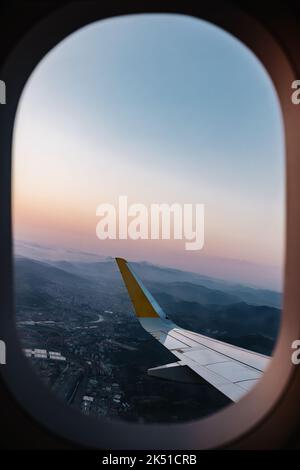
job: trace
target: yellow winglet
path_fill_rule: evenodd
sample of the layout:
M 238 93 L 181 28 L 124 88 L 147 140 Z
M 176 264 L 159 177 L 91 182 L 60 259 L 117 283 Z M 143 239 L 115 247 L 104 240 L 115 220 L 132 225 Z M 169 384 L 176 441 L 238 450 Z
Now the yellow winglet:
M 136 276 L 128 265 L 127 261 L 122 258 L 116 258 L 117 263 L 132 303 L 137 317 L 160 317 L 165 316 L 163 311 L 149 292 L 142 283 Z

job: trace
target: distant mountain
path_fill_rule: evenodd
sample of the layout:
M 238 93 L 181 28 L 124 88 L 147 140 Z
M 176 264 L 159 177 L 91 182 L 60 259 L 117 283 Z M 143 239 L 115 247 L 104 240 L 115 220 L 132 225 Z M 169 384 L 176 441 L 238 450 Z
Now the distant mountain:
M 137 274 L 142 278 L 144 282 L 148 281 L 168 283 L 177 282 L 187 282 L 214 290 L 232 295 L 236 299 L 255 305 L 266 305 L 278 308 L 281 308 L 282 302 L 282 294 L 276 291 L 261 289 L 250 287 L 240 284 L 231 283 L 226 281 L 192 273 L 170 268 L 164 268 L 152 265 L 148 263 L 132 263 L 133 266 Z
M 37 290 L 43 290 L 47 287 L 50 291 L 52 287 L 57 295 L 59 286 L 65 290 L 81 290 L 90 288 L 90 283 L 84 278 L 43 262 L 33 260 L 25 258 L 17 258 L 15 265 L 15 283 L 17 292 L 21 292 L 24 294 L 32 289 Z
M 249 341 L 253 341 L 253 335 L 260 335 L 259 342 L 262 336 L 271 340 L 270 345 L 263 344 L 261 348 L 270 349 L 277 335 L 280 319 L 280 309 L 269 304 L 276 300 L 276 293 L 239 286 L 231 286 L 208 278 L 207 283 L 211 286 L 223 287 L 224 290 L 209 288 L 200 284 L 186 281 L 190 276 L 193 281 L 206 281 L 200 276 L 175 270 L 165 269 L 142 263 L 134 263 L 134 268 L 141 276 L 146 285 L 172 319 L 181 326 L 204 334 L 222 339 L 227 337 L 234 338 L 248 337 Z M 92 263 L 63 261 L 47 263 L 18 257 L 15 261 L 16 304 L 29 307 L 39 306 L 55 313 L 61 310 L 60 305 L 68 306 L 72 315 L 80 315 L 81 310 L 88 313 L 89 308 L 109 308 L 113 305 L 123 305 L 124 314 L 131 316 L 132 307 L 120 276 L 114 261 L 108 261 Z M 244 298 L 248 298 L 250 303 L 240 300 Z M 260 299 L 263 301 L 262 305 L 257 305 Z
M 178 271 L 176 275 L 189 269 L 193 272 L 188 274 L 197 273 L 203 279 L 224 280 L 223 282 L 233 284 L 240 284 L 257 288 L 265 288 L 272 291 L 278 291 L 282 290 L 282 266 L 278 265 L 274 266 L 251 262 L 243 260 L 204 255 L 197 253 L 190 259 L 187 267 L 185 254 L 183 252 L 176 260 L 178 268 L 172 271 Z M 83 262 L 94 263 L 100 261 L 113 260 L 112 256 L 101 255 L 97 252 L 91 252 L 70 247 L 47 245 L 18 239 L 14 239 L 14 254 L 41 261 L 49 260 L 56 262 L 63 260 L 77 263 L 78 261 Z M 153 253 L 153 257 L 150 262 L 141 263 L 150 266 L 156 263 L 159 264 L 162 260 Z M 190 277 L 187 281 L 192 282 L 197 282 Z M 165 275 L 167 268 L 162 267 Z M 182 280 L 178 278 L 170 281 Z M 160 266 L 155 266 L 156 271 Z M 206 287 L 212 287 L 207 284 Z
M 282 294 L 278 292 L 264 289 L 258 289 L 242 285 L 229 283 L 225 281 L 171 268 L 155 266 L 146 262 L 133 262 L 132 265 L 135 271 L 143 281 L 147 287 L 152 287 L 155 291 L 159 290 L 174 293 L 174 289 L 181 293 L 177 296 L 185 300 L 193 300 L 199 302 L 202 295 L 203 303 L 212 303 L 223 304 L 243 301 L 253 305 L 263 305 L 280 308 L 282 303 Z M 120 276 L 115 262 L 112 258 L 111 260 L 92 262 L 48 261 L 54 266 L 61 268 L 67 272 L 82 276 L 88 279 L 119 282 Z
M 250 304 L 255 305 L 263 305 L 270 306 L 278 308 L 282 308 L 282 294 L 278 292 L 265 289 L 255 289 L 240 285 L 236 285 L 229 288 L 226 292 L 233 293 L 237 296 L 242 300 Z
M 184 281 L 182 282 L 171 282 L 167 283 L 149 282 L 147 285 L 153 294 L 160 293 L 163 289 L 165 293 L 173 296 L 173 298 L 188 301 L 194 301 L 204 305 L 209 304 L 227 305 L 228 304 L 238 303 L 242 300 L 238 296 L 218 290 L 208 288 L 199 284 L 195 284 Z
M 57 267 L 64 270 L 66 272 L 74 274 L 86 278 L 84 279 L 101 280 L 119 280 L 119 273 L 116 266 L 116 262 L 113 260 L 107 260 L 94 262 L 66 261 L 48 261 L 49 265 Z
M 276 338 L 278 331 L 280 319 L 280 310 L 272 307 L 262 306 L 252 306 L 243 302 L 230 305 L 202 305 L 196 302 L 176 301 L 171 297 L 165 294 L 161 294 L 156 297 L 162 306 L 173 320 L 181 326 L 188 329 L 193 329 L 200 333 L 207 333 L 217 335 L 229 335 L 232 337 L 259 333 L 274 339 Z
M 15 284 L 16 304 L 30 307 L 39 306 L 48 310 L 60 305 L 77 306 L 89 305 L 94 308 L 100 304 L 104 305 L 108 308 L 111 304 L 113 295 L 118 295 L 119 291 L 124 292 L 124 289 L 120 281 L 114 285 L 112 280 L 108 286 L 108 282 L 102 279 L 89 279 L 78 272 L 74 273 L 48 263 L 29 259 L 22 257 L 17 257 L 15 260 Z

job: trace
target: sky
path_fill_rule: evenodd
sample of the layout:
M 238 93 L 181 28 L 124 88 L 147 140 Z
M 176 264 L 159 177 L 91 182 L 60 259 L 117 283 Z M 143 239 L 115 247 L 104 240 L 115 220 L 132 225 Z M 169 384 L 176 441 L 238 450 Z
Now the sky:
M 13 226 L 15 239 L 24 243 L 39 244 L 65 250 L 94 253 L 100 256 L 122 256 L 134 260 L 143 260 L 265 287 L 281 289 L 284 254 L 284 134 L 280 107 L 272 81 L 262 65 L 250 50 L 234 37 L 214 25 L 187 16 L 170 14 L 149 14 L 118 17 L 90 24 L 69 36 L 45 56 L 28 80 L 19 104 L 14 134 L 13 169 Z M 186 252 L 183 240 L 99 240 L 96 236 L 96 207 L 103 202 L 117 204 L 119 195 L 127 195 L 129 203 L 200 203 L 205 205 L 205 242 L 202 251 Z

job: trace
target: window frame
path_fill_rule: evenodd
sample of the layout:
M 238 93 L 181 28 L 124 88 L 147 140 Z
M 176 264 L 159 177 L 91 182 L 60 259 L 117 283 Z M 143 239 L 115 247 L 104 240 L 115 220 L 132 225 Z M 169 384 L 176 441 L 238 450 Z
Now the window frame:
M 300 108 L 291 103 L 291 84 L 297 77 L 295 68 L 279 43 L 264 26 L 255 19 L 232 5 L 216 0 L 195 5 L 179 1 L 172 2 L 172 7 L 161 8 L 154 2 L 149 7 L 137 6 L 135 2 L 124 2 L 122 6 L 115 3 L 100 5 L 96 2 L 90 2 L 85 5 L 75 2 L 56 11 L 33 27 L 13 51 L 3 68 L 1 77 L 7 84 L 7 103 L 1 111 L 0 122 L 3 136 L 0 142 L 0 153 L 4 163 L 1 177 L 5 184 L 1 188 L 1 222 L 2 242 L 0 246 L 1 309 L 0 324 L 1 335 L 7 345 L 7 365 L 0 368 L 0 375 L 16 401 L 16 406 L 21 406 L 38 423 L 55 434 L 72 442 L 89 447 L 117 449 L 122 448 L 199 449 L 231 447 L 268 447 L 284 441 L 299 419 L 296 410 L 300 388 L 300 374 L 291 361 L 291 343 L 300 337 L 300 290 L 297 282 L 300 277 L 300 251 L 298 247 L 300 236 L 300 186 L 299 182 L 300 162 L 298 155 L 300 147 L 300 134 L 298 129 L 300 120 Z M 111 17 L 140 13 L 174 13 L 187 15 L 208 21 L 222 28 L 243 42 L 262 62 L 272 79 L 279 98 L 284 122 L 286 166 L 286 215 L 284 304 L 280 331 L 270 366 L 256 387 L 237 403 L 229 406 L 209 417 L 188 423 L 172 425 L 151 425 L 131 424 L 119 421 L 111 422 L 85 416 L 62 403 L 42 384 L 22 352 L 16 328 L 14 309 L 11 212 L 11 185 L 12 143 L 15 115 L 23 89 L 34 68 L 47 53 L 68 35 L 90 23 Z

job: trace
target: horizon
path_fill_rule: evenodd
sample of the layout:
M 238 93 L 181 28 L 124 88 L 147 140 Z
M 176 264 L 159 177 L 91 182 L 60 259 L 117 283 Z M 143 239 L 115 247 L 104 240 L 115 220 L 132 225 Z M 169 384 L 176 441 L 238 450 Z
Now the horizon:
M 65 250 L 65 258 L 59 257 L 52 258 L 47 256 L 46 254 L 38 256 L 32 253 L 22 254 L 16 247 L 17 242 L 14 243 L 14 251 L 13 255 L 15 259 L 17 257 L 35 261 L 53 264 L 60 262 L 77 263 L 84 263 L 93 264 L 111 261 L 115 261 L 116 257 L 109 255 L 99 255 L 99 253 L 87 253 L 74 250 Z M 145 264 L 156 268 L 181 272 L 219 281 L 233 285 L 239 285 L 254 289 L 265 290 L 269 290 L 283 295 L 283 291 L 278 287 L 270 285 L 263 286 L 254 284 L 250 282 L 238 280 L 237 278 L 219 277 L 213 274 L 208 274 L 204 271 L 193 271 L 164 264 L 154 263 L 148 260 L 138 259 L 139 260 L 127 259 L 130 263 Z M 37 244 L 31 244 L 18 241 L 27 247 L 24 250 L 29 249 L 48 250 L 57 254 L 58 250 L 53 247 L 47 247 Z M 90 257 L 96 257 L 96 260 L 91 260 Z M 228 262 L 238 260 L 231 260 L 227 259 Z M 77 258 L 71 256 L 77 254 Z M 243 262 L 248 265 L 251 263 Z

